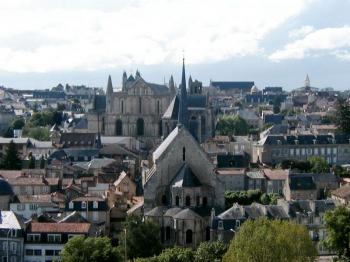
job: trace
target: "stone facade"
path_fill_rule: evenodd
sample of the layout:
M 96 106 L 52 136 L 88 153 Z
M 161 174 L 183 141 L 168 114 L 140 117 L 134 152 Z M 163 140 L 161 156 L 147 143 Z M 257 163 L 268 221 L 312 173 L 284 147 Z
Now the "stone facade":
M 160 85 L 146 82 L 137 72 L 135 79 L 131 74 L 127 79 L 125 73 L 123 77 L 123 86 L 121 91 L 113 92 L 113 89 L 111 79 L 109 78 L 106 97 L 106 112 L 104 118 L 104 133 L 108 136 L 126 136 L 139 137 L 152 140 L 159 138 L 162 134 L 162 124 L 161 119 L 175 93 L 174 89 L 170 89 L 165 85 Z

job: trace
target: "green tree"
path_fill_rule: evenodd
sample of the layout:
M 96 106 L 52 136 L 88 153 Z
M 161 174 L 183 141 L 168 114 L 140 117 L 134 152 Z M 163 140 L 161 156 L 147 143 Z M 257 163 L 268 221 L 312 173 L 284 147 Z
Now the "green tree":
M 223 259 L 222 258 L 226 252 L 228 247 L 227 245 L 220 241 L 215 241 L 213 242 L 202 242 L 197 249 L 195 253 L 195 262 L 219 262 Z
M 41 155 L 40 164 L 40 169 L 44 169 L 45 168 L 45 164 L 46 162 L 43 155 L 42 157 Z
M 112 261 L 115 262 L 122 261 L 122 259 L 116 248 L 112 246 L 109 237 L 88 237 L 78 236 L 72 238 L 65 244 L 63 249 L 60 254 L 62 262 L 108 262 Z
M 324 173 L 329 172 L 329 166 L 327 162 L 323 157 L 313 156 L 308 159 L 308 160 L 310 163 L 311 168 L 311 172 L 316 173 Z
M 7 170 L 20 170 L 22 166 L 22 162 L 19 156 L 18 157 L 18 152 L 15 144 L 12 139 L 11 141 L 8 146 L 7 146 L 5 155 L 3 157 L 1 164 L 1 168 Z
M 338 98 L 336 105 L 336 111 L 335 122 L 338 127 L 345 133 L 350 133 L 350 102 L 343 98 Z
M 25 125 L 25 121 L 21 118 L 16 118 L 12 123 L 11 125 L 13 129 L 22 129 Z
M 243 118 L 238 115 L 234 116 L 231 115 L 227 116 L 222 116 L 219 120 L 217 124 L 217 131 L 218 131 L 220 135 L 247 135 L 249 130 L 249 127 L 247 123 Z
M 223 262 L 272 262 L 301 262 L 314 261 L 317 254 L 317 252 L 310 238 L 306 227 L 287 221 L 273 220 L 260 219 L 256 220 L 249 220 L 245 222 L 237 233 L 235 237 L 231 242 L 228 250 L 223 259 Z
M 339 257 L 346 261 L 350 261 L 350 211 L 348 207 L 340 206 L 330 211 L 326 212 L 325 217 L 325 224 L 327 232 L 325 240 L 325 244 L 331 249 L 336 251 Z
M 194 252 L 189 248 L 173 247 L 175 248 L 171 248 L 163 250 L 161 254 L 157 257 L 157 262 L 185 262 L 194 261 Z
M 28 168 L 31 169 L 35 169 L 35 163 L 36 159 L 35 158 L 32 154 L 33 153 L 30 153 L 29 158 Z
M 28 136 L 28 137 L 36 139 L 40 141 L 46 141 L 50 140 L 50 133 L 49 128 L 45 127 L 40 127 L 41 126 L 37 127 L 33 127 L 29 128 L 26 127 L 23 131 L 23 135 Z
M 139 257 L 151 257 L 160 253 L 162 249 L 161 241 L 160 236 L 160 229 L 158 225 L 153 222 L 149 220 L 144 221 L 143 222 L 141 216 L 128 216 L 124 225 L 125 230 L 126 228 L 126 237 L 127 257 L 133 259 Z M 120 246 L 121 252 L 125 253 L 124 252 L 125 236 L 125 231 L 120 236 Z

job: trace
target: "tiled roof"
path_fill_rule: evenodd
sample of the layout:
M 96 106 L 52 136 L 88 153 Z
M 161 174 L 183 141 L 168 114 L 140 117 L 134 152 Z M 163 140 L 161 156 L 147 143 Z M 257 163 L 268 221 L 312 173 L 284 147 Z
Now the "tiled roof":
M 42 223 L 32 222 L 30 228 L 30 232 L 33 233 L 89 233 L 90 227 L 91 229 L 91 224 L 89 223 Z
M 287 170 L 279 169 L 273 169 L 275 170 L 267 169 L 263 169 L 263 172 L 268 179 L 271 180 L 284 180 L 286 179 L 288 175 L 288 171 Z
M 92 201 L 105 201 L 105 199 L 99 196 L 81 196 L 83 197 L 79 197 L 72 200 L 74 202 L 89 201 L 89 202 Z
M 220 169 L 216 169 L 216 173 L 220 175 L 245 175 L 245 169 L 243 168 L 218 168 Z
M 189 166 L 185 163 L 180 169 L 177 173 L 175 177 L 171 182 L 170 184 L 174 187 L 197 187 L 201 186 L 201 183 L 200 182 Z
M 348 185 L 344 185 L 346 186 L 343 186 L 333 191 L 332 190 L 332 195 L 333 195 L 340 198 L 346 199 L 350 199 L 350 186 Z

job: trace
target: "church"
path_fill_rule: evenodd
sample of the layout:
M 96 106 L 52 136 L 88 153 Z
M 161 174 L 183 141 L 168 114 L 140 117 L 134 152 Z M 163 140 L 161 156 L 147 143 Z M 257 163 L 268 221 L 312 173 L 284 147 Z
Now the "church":
M 202 242 L 210 240 L 210 219 L 213 208 L 218 211 L 224 209 L 224 183 L 219 178 L 215 172 L 215 166 L 210 161 L 207 155 L 201 147 L 197 139 L 193 136 L 189 130 L 190 125 L 186 92 L 186 88 L 185 69 L 183 64 L 181 88 L 181 92 L 177 97 L 178 109 L 178 113 L 176 126 L 153 153 L 152 158 L 153 165 L 143 178 L 144 194 L 144 214 L 146 219 L 151 219 L 160 225 L 161 229 L 161 236 L 164 245 L 178 245 L 195 248 Z
M 162 117 L 170 103 L 171 99 L 176 95 L 176 90 L 172 76 L 169 83 L 169 87 L 164 84 L 163 85 L 146 82 L 137 70 L 135 77 L 133 75 L 127 76 L 126 72 L 123 73 L 122 86 L 122 90 L 114 92 L 111 78 L 109 75 L 106 94 L 106 108 L 103 126 L 104 124 L 105 135 L 110 136 L 121 136 L 142 137 L 143 141 L 150 146 L 154 144 L 156 140 L 162 136 Z

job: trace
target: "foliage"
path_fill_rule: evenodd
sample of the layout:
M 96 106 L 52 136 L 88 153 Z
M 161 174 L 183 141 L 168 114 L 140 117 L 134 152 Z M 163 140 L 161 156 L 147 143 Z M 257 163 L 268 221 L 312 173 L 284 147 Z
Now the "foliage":
M 349 261 L 350 259 L 350 211 L 348 207 L 340 206 L 330 211 L 326 212 L 325 217 L 325 224 L 327 231 L 326 237 L 325 239 L 325 243 L 330 249 L 335 250 L 340 258 L 344 259 L 344 261 Z
M 36 112 L 34 113 L 29 120 L 27 127 L 42 127 L 51 126 L 55 124 L 61 124 L 62 118 L 62 112 L 58 111 L 48 110 L 50 111 Z
M 147 220 L 143 222 L 141 217 L 133 215 L 134 216 L 128 216 L 124 225 L 125 230 L 126 228 L 126 235 L 127 257 L 133 259 L 139 257 L 151 257 L 160 253 L 162 249 L 161 241 L 160 236 L 160 229 L 158 225 L 151 221 Z M 120 233 L 120 244 L 119 248 L 124 254 L 125 232 Z
M 156 261 L 159 262 L 183 262 L 194 261 L 194 252 L 189 248 L 173 247 L 175 248 L 171 248 L 163 250 L 162 253 L 158 256 Z
M 247 123 L 243 118 L 238 115 L 232 116 L 233 115 L 229 115 L 227 116 L 223 116 L 218 120 L 217 127 L 217 131 L 218 131 L 220 135 L 247 135 L 249 130 L 249 127 Z
M 227 245 L 220 241 L 217 241 L 213 242 L 202 242 L 197 249 L 195 253 L 195 262 L 217 262 L 221 261 L 222 258 L 226 252 L 228 247 Z
M 272 261 L 277 262 L 294 262 L 298 261 L 303 262 L 310 261 L 314 261 L 317 254 L 317 252 L 310 238 L 306 227 L 287 221 L 273 220 L 260 219 L 256 220 L 248 220 L 243 224 L 233 240 L 231 242 L 229 248 L 222 261 L 225 262 L 268 262 Z
M 14 129 L 22 129 L 25 125 L 25 121 L 21 118 L 17 118 L 12 122 L 11 127 Z
M 277 98 L 276 96 L 272 102 L 273 108 L 273 113 L 276 114 L 280 113 L 280 110 L 282 99 L 280 96 L 277 96 Z
M 35 163 L 36 159 L 35 158 L 32 154 L 33 153 L 30 153 L 29 158 L 28 168 L 31 169 L 35 169 Z
M 337 112 L 335 118 L 335 124 L 345 133 L 350 133 L 350 103 L 346 99 L 342 98 L 339 97 L 336 104 L 336 110 Z
M 112 246 L 109 237 L 88 237 L 78 236 L 72 238 L 65 244 L 63 249 L 60 254 L 62 262 L 83 262 L 87 261 L 92 262 L 106 262 L 113 261 L 115 262 L 122 261 L 122 259 L 118 252 L 116 248 Z
M 32 138 L 36 139 L 40 141 L 46 141 L 50 140 L 50 133 L 49 128 L 45 127 L 36 127 L 28 128 L 26 127 L 23 131 L 23 135 Z
M 305 172 L 322 173 L 329 172 L 329 166 L 325 159 L 322 157 L 312 156 L 307 161 L 287 160 L 283 160 L 278 166 L 279 168 L 286 169 L 297 169 L 300 171 Z
M 22 162 L 19 156 L 18 157 L 18 152 L 15 144 L 12 139 L 11 141 L 7 147 L 6 150 L 6 152 L 2 159 L 1 164 L 1 169 L 8 170 L 20 170 L 22 166 Z
M 276 204 L 279 196 L 276 194 L 271 193 L 267 194 L 263 194 L 260 190 L 250 190 L 246 191 L 226 191 L 225 194 L 225 202 L 226 208 L 230 208 L 234 203 L 237 203 L 241 205 L 249 205 L 255 202 L 257 203 L 268 204 Z
M 340 176 L 338 177 L 349 178 L 350 176 L 350 171 L 348 171 L 344 168 L 343 167 L 338 165 L 334 165 L 332 169 L 333 169 L 335 175 Z
M 308 159 L 309 163 L 310 161 L 311 168 L 311 172 L 316 173 L 324 173 L 329 172 L 329 166 L 326 160 L 322 157 L 313 156 Z

